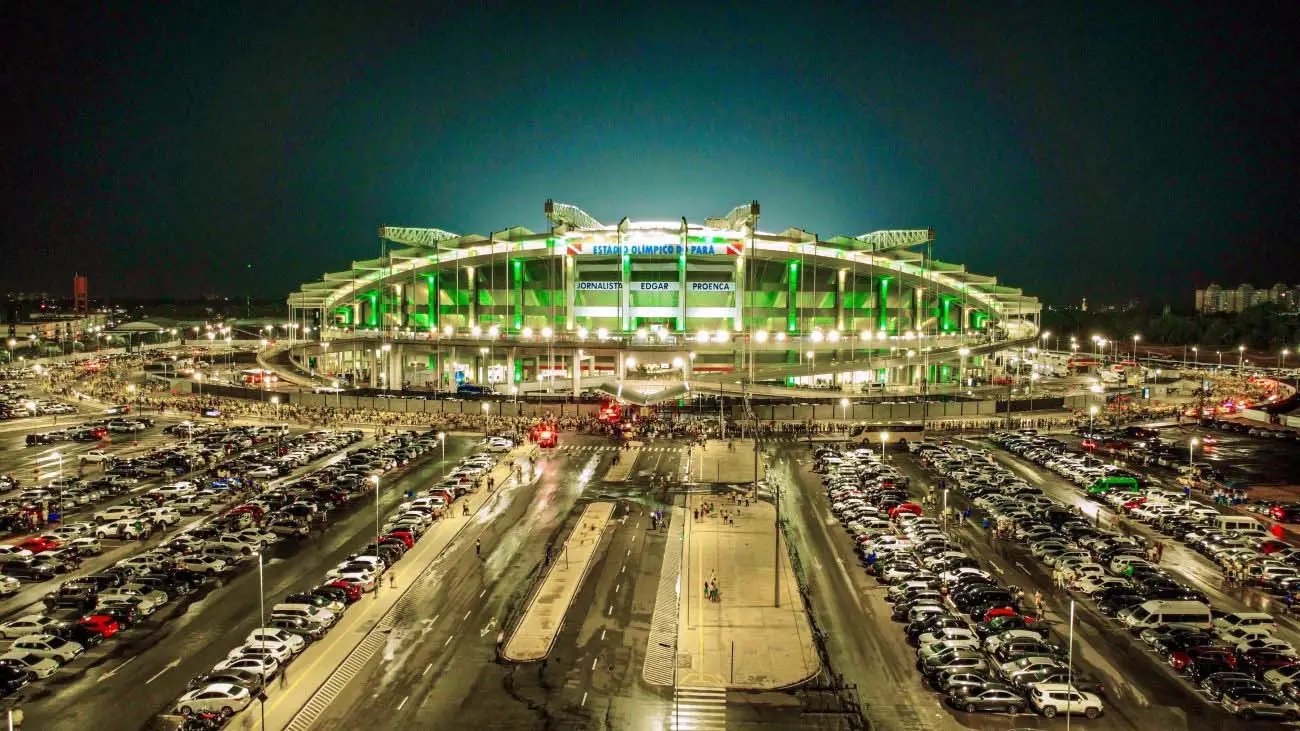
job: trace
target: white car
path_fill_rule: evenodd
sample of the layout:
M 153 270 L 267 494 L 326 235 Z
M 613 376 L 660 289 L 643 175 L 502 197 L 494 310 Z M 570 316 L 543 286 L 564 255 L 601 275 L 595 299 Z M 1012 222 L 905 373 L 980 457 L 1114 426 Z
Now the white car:
M 92 536 L 86 536 L 73 539 L 68 543 L 68 547 L 76 551 L 77 555 L 97 555 L 102 553 L 103 548 L 100 539 Z
M 88 522 L 75 522 L 61 525 L 54 530 L 54 534 L 64 541 L 72 540 L 79 537 L 93 535 L 96 525 Z
M 1094 694 L 1084 692 L 1065 684 L 1041 684 L 1033 687 L 1029 695 L 1030 706 L 1046 717 L 1052 718 L 1060 713 L 1075 714 L 1082 714 L 1091 719 L 1101 715 L 1104 709 L 1100 697 Z
M 1078 581 L 1078 589 L 1087 596 L 1091 596 L 1106 589 L 1115 587 L 1124 588 L 1128 588 L 1132 586 L 1131 582 L 1126 579 L 1099 575 L 1088 576 Z
M 993 636 L 987 637 L 984 641 L 984 649 L 989 652 L 994 652 L 1003 644 L 1009 641 L 1017 639 L 1027 639 L 1042 640 L 1043 636 L 1041 632 L 1030 630 L 1017 629 L 1019 630 L 1008 630 Z
M 261 466 L 252 469 L 246 473 L 248 477 L 259 478 L 274 478 L 279 476 L 279 470 L 270 466 Z
M 80 462 L 91 463 L 101 463 L 113 458 L 106 450 L 100 449 L 94 449 L 80 456 Z
M 93 520 L 98 523 L 104 523 L 129 519 L 134 519 L 142 512 L 140 508 L 124 505 L 117 505 L 98 512 L 93 514 Z
M 227 658 L 232 659 L 240 657 L 253 657 L 270 658 L 279 663 L 284 663 L 292 657 L 292 651 L 287 643 L 271 642 L 253 642 L 238 646 L 229 652 Z
M 177 565 L 181 568 L 188 570 L 202 572 L 208 574 L 209 576 L 225 572 L 228 567 L 227 562 L 219 558 L 201 554 L 194 554 L 180 557 L 177 561 Z
M 43 615 L 27 615 L 0 625 L 0 638 L 7 639 L 14 639 L 43 632 L 56 621 Z
M 48 634 L 33 634 L 21 637 L 14 641 L 10 647 L 10 652 L 19 652 L 31 654 L 51 659 L 62 664 L 69 662 L 81 654 L 85 650 L 82 645 Z
M 1286 685 L 1295 682 L 1300 681 L 1300 663 L 1296 663 L 1267 671 L 1263 677 L 1264 682 L 1276 689 L 1280 689 Z
M 1235 647 L 1238 653 L 1244 653 L 1250 650 L 1259 649 L 1265 649 L 1276 650 L 1290 655 L 1295 656 L 1296 652 L 1293 646 L 1287 641 L 1270 636 L 1268 637 L 1257 638 L 1237 643 Z
M 12 595 L 21 589 L 21 582 L 16 578 L 4 575 L 0 575 L 0 596 L 5 596 Z
M 53 659 L 22 651 L 9 651 L 0 656 L 0 662 L 12 665 L 26 672 L 31 680 L 47 678 L 59 669 L 60 664 Z
M 205 542 L 205 548 L 216 547 L 232 550 L 245 555 L 250 555 L 260 549 L 260 545 L 246 541 L 237 536 L 229 534 L 225 534 Z
M 273 658 L 267 657 L 262 658 L 249 656 L 239 656 L 241 657 L 230 658 L 215 665 L 212 670 L 213 675 L 226 670 L 244 670 L 254 674 L 273 677 L 279 672 L 279 665 Z
M 255 645 L 261 642 L 287 646 L 290 652 L 295 654 L 305 649 L 306 641 L 302 636 L 279 628 L 267 627 L 253 630 L 246 636 L 245 645 Z
M 495 438 L 491 438 L 484 441 L 486 449 L 491 452 L 501 453 L 510 451 L 513 447 L 513 443 L 509 439 Z
M 972 630 L 964 628 L 950 628 L 937 632 L 922 634 L 918 639 L 918 644 L 922 647 L 939 642 L 947 640 L 976 638 L 976 635 Z
M 248 706 L 252 699 L 249 690 L 242 686 L 226 683 L 215 683 L 188 692 L 180 697 L 175 708 L 183 717 L 203 712 L 216 713 L 229 716 Z
M 16 546 L 8 544 L 0 544 L 0 557 L 8 557 L 12 556 L 17 557 L 25 557 L 33 555 L 31 550 L 21 549 Z

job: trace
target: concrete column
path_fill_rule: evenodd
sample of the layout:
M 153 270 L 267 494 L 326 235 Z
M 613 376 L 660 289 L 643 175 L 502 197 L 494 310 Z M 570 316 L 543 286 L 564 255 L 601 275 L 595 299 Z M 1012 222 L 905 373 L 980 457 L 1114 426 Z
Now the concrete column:
M 744 315 L 743 304 L 745 293 L 745 272 L 744 268 L 745 262 L 744 256 L 737 256 L 733 275 L 735 286 L 735 298 L 732 331 L 741 331 L 744 327 Z
M 622 331 L 626 332 L 631 330 L 632 317 L 631 313 L 630 276 L 630 256 L 624 252 L 619 258 L 620 304 L 620 326 Z
M 369 355 L 368 367 L 370 387 L 377 388 L 379 384 L 378 373 L 378 357 L 374 350 L 372 349 L 367 351 Z
M 518 385 L 515 375 L 515 366 L 517 355 L 517 347 L 512 347 L 508 349 L 505 370 L 507 393 L 510 386 Z
M 571 370 L 572 396 L 576 397 L 580 395 L 581 385 L 580 369 L 581 367 L 581 359 L 575 350 L 572 356 L 572 372 Z
M 576 304 L 576 274 L 574 257 L 566 255 L 564 259 L 564 280 L 563 284 L 565 291 L 565 329 L 570 331 L 576 328 L 575 308 Z
M 616 371 L 617 379 L 621 381 L 625 379 L 626 375 L 626 352 L 621 350 L 617 352 Z
M 839 269 L 836 283 L 836 295 L 835 299 L 836 317 L 836 328 L 842 331 L 845 329 L 845 289 L 848 272 L 844 269 Z
M 469 298 L 468 311 L 468 324 L 471 328 L 478 323 L 478 290 L 475 272 L 475 267 L 467 265 L 466 269 Z

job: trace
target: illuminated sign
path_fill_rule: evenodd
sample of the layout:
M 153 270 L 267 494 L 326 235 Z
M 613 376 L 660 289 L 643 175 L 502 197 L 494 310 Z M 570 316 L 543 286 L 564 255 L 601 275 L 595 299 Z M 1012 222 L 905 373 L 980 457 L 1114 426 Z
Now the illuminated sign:
M 631 291 L 646 292 L 667 292 L 679 290 L 679 283 L 674 281 L 640 281 L 638 282 L 630 282 L 629 284 Z
M 735 282 L 701 282 L 697 281 L 688 283 L 688 292 L 735 292 Z
M 620 291 L 622 286 L 620 281 L 580 281 L 576 283 L 576 291 Z
M 744 254 L 744 241 L 734 241 L 718 243 L 689 243 L 684 246 L 680 243 L 667 241 L 661 242 L 632 239 L 621 244 L 615 243 L 593 243 L 578 241 L 570 241 L 566 243 L 566 254 L 571 255 L 614 256 L 626 255 L 647 256 L 678 256 L 683 254 L 695 256 L 739 256 Z

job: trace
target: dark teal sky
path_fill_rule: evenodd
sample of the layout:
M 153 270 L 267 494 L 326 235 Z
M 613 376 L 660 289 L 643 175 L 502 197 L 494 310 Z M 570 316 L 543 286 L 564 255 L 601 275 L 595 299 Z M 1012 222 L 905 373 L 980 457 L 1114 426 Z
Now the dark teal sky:
M 514 225 L 543 229 L 542 202 L 549 197 L 578 204 L 602 220 L 719 216 L 744 200 L 759 199 L 767 231 L 798 226 L 825 236 L 931 225 L 939 231 L 935 252 L 1054 301 L 1176 298 L 1190 305 L 1191 289 L 1208 281 L 1300 282 L 1297 7 L 1294 3 L 958 3 L 599 3 L 576 5 L 423 2 L 349 3 L 167 3 L 110 3 L 5 3 L 0 116 L 0 288 L 67 291 L 74 269 L 90 275 L 92 295 L 279 294 L 376 251 L 375 229 L 381 222 L 481 233 Z

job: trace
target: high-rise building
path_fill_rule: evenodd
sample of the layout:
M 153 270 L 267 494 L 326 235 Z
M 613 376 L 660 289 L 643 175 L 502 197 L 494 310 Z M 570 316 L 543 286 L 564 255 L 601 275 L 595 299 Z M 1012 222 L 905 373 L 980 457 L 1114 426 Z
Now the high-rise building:
M 1287 310 L 1296 310 L 1300 302 L 1300 288 L 1278 283 L 1267 289 L 1258 289 L 1249 284 L 1241 284 L 1236 289 L 1226 290 L 1216 283 L 1211 283 L 1207 288 L 1195 290 L 1195 304 L 1197 312 L 1208 313 L 1238 313 L 1250 307 L 1265 303 L 1277 304 Z

